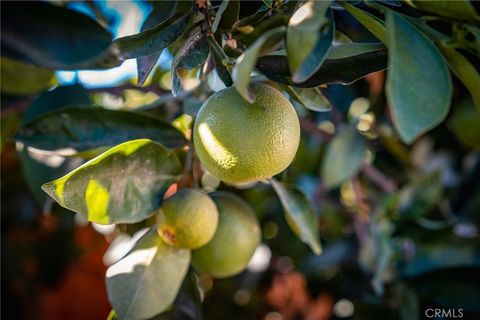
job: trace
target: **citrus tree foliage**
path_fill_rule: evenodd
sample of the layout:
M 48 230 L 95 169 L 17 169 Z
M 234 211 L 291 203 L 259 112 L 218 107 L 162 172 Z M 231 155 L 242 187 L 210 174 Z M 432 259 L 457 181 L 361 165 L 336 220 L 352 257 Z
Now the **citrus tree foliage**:
M 452 232 L 461 222 L 478 221 L 478 180 L 472 179 L 479 169 L 480 129 L 480 35 L 478 6 L 468 0 L 448 1 L 269 1 L 247 2 L 235 0 L 199 1 L 154 1 L 139 33 L 114 39 L 100 12 L 95 19 L 60 3 L 41 2 L 25 5 L 2 3 L 1 96 L 28 105 L 19 129 L 5 133 L 24 148 L 20 154 L 28 182 L 39 201 L 47 201 L 40 188 L 62 206 L 98 224 L 116 224 L 118 233 L 146 226 L 151 230 L 138 240 L 129 253 L 109 268 L 105 278 L 114 319 L 197 319 L 202 317 L 196 275 L 190 268 L 191 250 L 167 245 L 157 234 L 154 217 L 164 198 L 181 188 L 201 188 L 206 192 L 221 189 L 241 194 L 256 210 L 262 223 L 272 219 L 291 230 L 286 232 L 299 240 L 282 250 L 300 250 L 306 274 L 334 269 L 355 258 L 355 265 L 368 274 L 376 297 L 370 304 L 360 299 L 358 305 L 382 305 L 386 313 L 401 310 L 402 319 L 417 319 L 421 300 L 447 307 L 463 306 L 467 312 L 479 312 L 478 305 L 460 298 L 451 302 L 448 297 L 467 290 L 470 296 L 480 296 L 480 292 L 460 280 L 451 287 L 456 292 L 436 291 L 435 282 L 410 283 L 425 274 L 458 267 L 479 267 L 480 254 L 473 240 L 455 237 Z M 234 87 L 242 99 L 251 104 L 257 100 L 250 83 L 263 82 L 281 91 L 294 104 L 303 133 L 294 163 L 277 177 L 244 185 L 224 184 L 203 169 L 192 146 L 193 122 L 201 104 L 220 87 Z M 138 75 L 134 85 L 90 92 L 79 85 L 56 87 L 54 70 L 109 69 L 128 59 L 136 59 Z M 462 173 L 450 173 L 447 160 L 439 161 L 432 143 L 437 139 L 448 142 L 446 146 L 462 152 L 455 160 L 458 166 L 465 165 Z M 457 204 L 445 194 L 456 194 L 453 187 L 469 192 L 467 203 Z M 159 56 L 167 51 L 174 56 L 168 70 L 156 66 Z M 106 102 L 111 95 L 123 95 L 122 104 L 113 107 Z M 52 157 L 62 157 L 62 166 L 46 165 Z M 389 296 L 403 303 L 386 304 Z M 448 254 L 456 255 L 461 250 L 460 259 L 449 259 Z M 2 116 L 2 147 L 5 138 Z M 275 218 L 266 218 L 275 209 Z M 412 254 L 412 243 L 419 245 Z

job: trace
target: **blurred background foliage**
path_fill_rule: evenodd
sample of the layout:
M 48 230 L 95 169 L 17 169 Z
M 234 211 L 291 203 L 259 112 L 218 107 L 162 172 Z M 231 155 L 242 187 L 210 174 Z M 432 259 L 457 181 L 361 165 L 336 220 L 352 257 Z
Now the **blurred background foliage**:
M 295 161 L 279 180 L 296 184 L 311 198 L 317 211 L 323 251 L 318 257 L 290 231 L 284 219 L 282 206 L 271 186 L 261 183 L 241 188 L 221 184 L 207 173 L 200 180 L 206 190 L 223 189 L 239 194 L 253 206 L 261 222 L 263 241 L 246 271 L 232 279 L 214 280 L 204 274 L 192 279 L 200 289 L 204 318 L 209 319 L 420 319 L 427 308 L 463 308 L 464 319 L 480 319 L 480 253 L 478 229 L 480 225 L 480 115 L 466 86 L 454 75 L 452 105 L 446 120 L 410 145 L 404 144 L 393 127 L 385 107 L 385 70 L 368 75 L 351 85 L 330 84 L 319 88 L 324 100 L 299 93 L 300 99 L 291 99 L 301 119 L 302 139 Z M 169 93 L 172 88 L 171 64 L 180 44 L 175 42 L 154 59 L 153 71 L 141 87 L 137 87 L 137 67 L 134 58 L 107 70 L 83 70 L 69 50 L 60 57 L 51 57 L 52 65 L 35 66 L 14 58 L 2 40 L 1 77 L 1 123 L 2 319 L 106 319 L 111 309 L 107 300 L 104 277 L 107 266 L 121 257 L 138 237 L 138 231 L 153 222 L 148 221 L 133 225 L 97 225 L 69 212 L 48 198 L 39 186 L 69 172 L 100 151 L 95 150 L 73 156 L 46 152 L 10 140 L 22 127 L 40 115 L 66 107 L 89 108 L 100 106 L 110 110 L 139 110 L 171 122 L 188 137 L 193 116 L 206 98 L 204 92 L 217 91 L 224 86 L 219 72 L 206 75 L 197 67 L 177 72 L 183 89 L 176 98 Z M 138 33 L 156 2 L 106 1 L 55 1 L 56 6 L 69 8 L 96 20 L 117 38 Z M 266 30 L 285 23 L 282 17 L 256 21 L 274 3 L 270 1 L 241 1 L 239 14 L 244 24 L 238 26 L 236 39 L 247 47 Z M 379 41 L 345 10 L 333 10 L 338 40 L 370 43 Z M 24 25 L 33 36 L 49 29 L 48 20 L 32 19 L 26 9 Z M 2 18 L 20 6 L 6 6 L 2 1 Z M 101 52 L 106 48 L 100 35 L 92 40 Z M 416 9 L 403 5 L 401 10 L 409 15 L 421 14 Z M 191 307 L 180 293 L 176 305 Z M 305 109 L 302 102 L 330 112 Z M 331 153 L 330 144 L 346 154 Z M 220 6 L 221 1 L 210 1 L 213 8 Z M 230 48 L 229 56 L 235 56 L 235 48 Z M 440 18 L 438 29 L 445 29 Z M 241 33 L 250 27 L 254 32 Z

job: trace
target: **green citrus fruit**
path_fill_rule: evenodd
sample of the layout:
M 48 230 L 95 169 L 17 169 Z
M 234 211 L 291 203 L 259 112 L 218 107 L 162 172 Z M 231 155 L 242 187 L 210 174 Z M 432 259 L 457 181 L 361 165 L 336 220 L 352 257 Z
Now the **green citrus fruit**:
M 216 205 L 209 196 L 197 190 L 191 189 L 182 189 L 176 193 L 171 197 L 164 201 L 157 215 L 157 229 L 160 236 L 166 243 L 179 247 L 192 249 L 201 247 L 210 241 L 213 237 L 217 228 L 218 222 L 218 211 Z
M 286 97 L 277 90 L 265 84 L 252 84 L 251 87 L 256 96 L 255 102 L 251 105 L 239 95 L 235 88 L 230 87 L 220 91 L 210 97 L 202 106 L 196 118 L 193 136 L 196 152 L 205 169 L 223 181 L 233 183 L 243 183 L 261 180 L 274 176 L 285 169 L 293 160 L 300 141 L 300 127 L 298 117 L 293 107 Z
M 199 249 L 192 252 L 192 264 L 198 271 L 207 273 L 216 278 L 223 278 L 235 275 L 239 273 L 245 269 L 260 241 L 260 229 L 258 221 L 254 212 L 250 206 L 243 200 L 237 196 L 229 193 L 221 192 L 217 192 L 210 195 L 217 206 L 219 214 L 219 222 L 217 230 L 212 240 L 206 245 Z

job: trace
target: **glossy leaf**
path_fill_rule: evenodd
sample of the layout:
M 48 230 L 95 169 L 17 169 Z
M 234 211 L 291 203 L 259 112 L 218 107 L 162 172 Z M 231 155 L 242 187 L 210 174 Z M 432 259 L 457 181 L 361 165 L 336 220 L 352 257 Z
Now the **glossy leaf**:
M 333 40 L 335 30 L 334 25 L 333 15 L 329 8 L 331 1 L 308 1 L 300 7 L 292 16 L 289 21 L 286 36 L 286 44 L 287 56 L 292 76 L 293 82 L 303 82 L 313 75 L 318 69 L 325 58 Z
M 409 0 L 405 2 L 414 7 L 427 12 L 444 17 L 451 18 L 457 20 L 475 21 L 479 21 L 480 17 L 471 1 L 467 0 L 443 1 L 427 1 Z
M 215 67 L 215 69 L 220 79 L 224 84 L 227 87 L 232 86 L 233 82 L 231 75 L 226 66 L 223 64 L 222 59 L 215 50 L 212 50 Z
M 91 101 L 88 90 L 87 90 L 77 83 L 72 85 L 64 85 L 57 87 L 54 89 L 43 93 L 35 98 L 30 105 L 27 110 L 22 116 L 22 124 L 25 124 L 48 112 L 72 106 L 78 106 L 78 108 L 91 108 Z
M 5 57 L 0 57 L 0 73 L 1 77 L 0 88 L 2 93 L 14 95 L 32 95 L 44 91 L 56 84 L 54 71 L 27 64 Z
M 286 185 L 279 182 L 272 178 L 270 181 L 282 204 L 287 222 L 292 231 L 305 243 L 308 245 L 315 254 L 321 254 L 321 246 L 319 238 L 318 223 L 318 218 L 312 203 L 306 195 L 296 187 L 291 185 Z
M 337 1 L 369 31 L 376 37 L 385 44 L 387 44 L 387 36 L 385 27 L 383 21 L 374 16 L 369 13 L 358 8 L 350 4 L 345 1 Z
M 285 33 L 285 27 L 279 27 L 269 31 L 264 34 L 253 43 L 237 60 L 234 68 L 232 74 L 233 81 L 236 88 L 240 95 L 246 100 L 252 104 L 255 100 L 255 96 L 252 90 L 250 90 L 249 85 L 251 73 L 254 68 L 258 57 L 272 50 L 282 39 Z
M 240 4 L 239 0 L 223 0 L 216 14 L 214 22 L 212 26 L 212 32 L 215 33 L 219 26 L 223 29 L 230 30 L 238 19 L 239 18 Z
M 149 29 L 153 28 L 158 25 L 173 14 L 176 7 L 176 2 L 168 1 L 162 1 L 157 3 L 156 3 L 149 15 L 146 19 L 141 28 L 142 32 Z M 139 57 L 137 59 L 137 70 L 138 76 L 137 85 L 139 86 L 143 85 L 151 71 L 152 71 L 158 60 L 161 54 L 162 53 L 153 53 L 155 54 Z
M 472 100 L 468 99 L 457 105 L 453 115 L 451 119 L 451 126 L 454 133 L 458 140 L 464 145 L 468 147 L 472 148 L 476 150 L 480 150 L 480 111 L 474 107 Z
M 480 75 L 477 68 L 463 55 L 459 51 L 454 48 L 447 45 L 443 43 L 439 43 L 439 47 L 442 53 L 447 60 L 449 65 L 453 71 L 455 73 L 472 95 L 473 99 L 478 110 L 480 110 L 480 92 L 479 88 L 480 80 Z
M 186 41 L 184 46 L 177 54 L 172 64 L 171 72 L 172 74 L 172 92 L 175 96 L 179 93 L 181 86 L 179 75 L 178 76 L 179 69 L 185 69 L 190 70 L 200 66 L 204 64 L 208 56 L 209 52 L 209 46 L 204 34 L 200 31 L 197 31 Z
M 139 222 L 151 216 L 161 203 L 163 195 L 169 186 L 179 178 L 180 172 L 180 162 L 175 154 L 160 144 L 147 139 L 140 139 L 122 143 L 79 167 L 65 176 L 43 185 L 42 189 L 46 192 L 61 205 L 66 208 L 79 213 L 90 221 L 102 224 Z
M 411 143 L 419 136 L 437 125 L 444 120 L 448 112 L 452 96 L 452 84 L 448 68 L 439 51 L 428 38 L 398 14 L 390 11 L 387 16 L 387 24 L 389 48 L 389 70 L 386 83 L 386 91 L 392 114 L 394 124 L 402 140 L 406 143 Z
M 187 273 L 190 261 L 190 251 L 186 249 L 175 248 L 164 243 L 158 235 L 156 228 L 152 228 L 145 236 L 140 239 L 132 250 L 122 259 L 107 269 L 106 282 L 109 300 L 119 319 L 149 319 L 166 310 L 173 302 Z
M 329 101 L 325 97 L 322 93 L 319 88 L 296 88 L 290 87 L 294 94 L 296 99 L 304 106 L 308 109 L 314 111 L 318 112 L 322 112 L 331 110 L 331 105 Z
M 55 151 L 59 149 L 70 148 L 74 151 L 84 151 L 102 147 L 110 147 L 129 140 L 143 138 L 149 138 L 170 147 L 177 147 L 184 144 L 185 140 L 181 132 L 173 128 L 170 124 L 158 119 L 143 114 L 124 111 L 118 111 L 99 108 L 90 108 L 72 107 L 51 112 L 23 126 L 14 138 L 28 146 L 43 150 Z
M 328 55 L 328 59 L 340 59 L 352 57 L 360 55 L 385 49 L 385 45 L 381 43 L 348 43 L 344 44 L 337 45 L 332 47 Z
M 77 11 L 42 1 L 26 4 L 15 2 L 8 2 L 2 3 L 2 44 L 18 52 L 27 57 L 38 65 L 54 69 L 72 69 L 100 67 L 111 67 L 119 63 L 114 51 L 110 46 L 112 42 L 112 35 L 93 19 Z
M 351 46 L 348 44 L 342 45 L 334 46 L 318 71 L 310 78 L 304 82 L 300 83 L 294 83 L 291 79 L 291 75 L 288 66 L 287 58 L 282 55 L 271 55 L 260 58 L 257 63 L 256 68 L 269 79 L 276 82 L 297 87 L 309 88 L 331 83 L 349 84 L 371 73 L 386 69 L 388 51 L 384 48 L 374 49 L 347 57 L 331 59 L 330 55 L 343 50 L 341 46 Z
M 184 31 L 190 19 L 190 13 L 184 13 L 182 12 L 171 17 L 155 27 L 144 31 L 137 34 L 116 39 L 115 42 L 119 49 L 123 59 L 136 58 L 136 57 L 147 56 L 160 52 L 175 41 Z
M 356 130 L 353 126 L 349 126 L 335 136 L 329 143 L 322 165 L 322 176 L 324 185 L 328 188 L 334 188 L 345 182 L 357 173 L 363 165 L 364 156 L 367 149 L 364 139 Z

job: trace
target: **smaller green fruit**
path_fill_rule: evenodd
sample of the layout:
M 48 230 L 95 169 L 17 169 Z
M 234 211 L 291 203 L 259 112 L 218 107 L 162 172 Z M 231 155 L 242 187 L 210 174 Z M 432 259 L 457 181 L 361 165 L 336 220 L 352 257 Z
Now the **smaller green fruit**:
M 197 190 L 191 189 L 182 189 L 171 197 L 164 201 L 157 215 L 157 230 L 160 236 L 166 243 L 183 248 L 188 248 L 193 249 L 202 247 L 210 241 L 213 237 L 217 228 L 218 220 L 218 211 L 215 204 L 209 196 Z
M 192 252 L 192 265 L 200 272 L 207 273 L 216 278 L 223 278 L 233 276 L 243 271 L 247 266 L 255 251 L 260 241 L 260 227 L 255 214 L 251 207 L 242 199 L 232 194 L 224 192 L 217 192 L 210 195 L 217 206 L 219 214 L 219 221 L 217 230 L 212 240 L 206 245 L 199 249 Z

